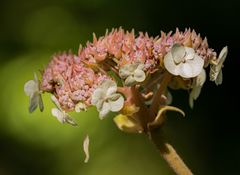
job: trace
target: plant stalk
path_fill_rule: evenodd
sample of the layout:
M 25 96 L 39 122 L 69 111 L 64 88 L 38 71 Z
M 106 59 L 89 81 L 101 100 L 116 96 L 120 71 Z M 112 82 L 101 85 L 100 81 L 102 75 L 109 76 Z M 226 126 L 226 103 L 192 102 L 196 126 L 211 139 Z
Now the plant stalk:
M 157 129 L 153 130 L 148 133 L 148 137 L 151 141 L 156 147 L 162 156 L 171 168 L 175 173 L 177 175 L 193 175 L 193 174 L 177 153 L 171 144 L 169 144 L 167 140 L 164 136 L 162 131 L 159 133 Z

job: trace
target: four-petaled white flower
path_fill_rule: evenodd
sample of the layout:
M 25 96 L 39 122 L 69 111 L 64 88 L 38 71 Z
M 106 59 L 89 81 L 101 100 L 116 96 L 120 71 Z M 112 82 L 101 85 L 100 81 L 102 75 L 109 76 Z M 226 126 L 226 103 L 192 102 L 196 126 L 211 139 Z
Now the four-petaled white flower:
M 144 64 L 140 63 L 135 63 L 133 64 L 127 64 L 120 68 L 119 73 L 120 77 L 124 79 L 125 79 L 125 85 L 127 86 L 131 86 L 137 83 L 138 82 L 143 82 L 146 78 L 145 72 L 143 71 L 144 67 Z
M 96 106 L 98 111 L 99 111 L 99 115 L 100 119 L 103 119 L 110 111 L 115 112 L 120 111 L 122 108 L 124 104 L 124 100 L 123 96 L 119 93 L 115 93 L 117 92 L 117 85 L 114 81 L 110 80 L 106 80 L 93 92 L 92 96 L 91 103 Z
M 189 104 L 192 109 L 194 104 L 194 100 L 195 100 L 199 97 L 202 87 L 206 80 L 206 73 L 204 69 L 202 69 L 202 72 L 194 79 L 192 91 L 190 92 L 189 99 Z
M 41 94 L 41 92 L 39 88 L 39 83 L 36 73 L 34 75 L 34 80 L 29 80 L 29 81 L 25 83 L 24 88 L 25 93 L 28 97 L 29 95 L 29 112 L 31 113 L 39 106 L 40 111 L 42 112 L 44 108 L 42 99 Z
M 222 70 L 223 64 L 227 56 L 228 52 L 228 48 L 226 45 L 221 51 L 218 58 L 214 64 L 214 61 L 212 66 L 211 64 L 210 71 L 210 79 L 211 81 L 215 81 L 215 84 L 218 85 L 222 84 L 223 77 L 222 76 Z
M 182 46 L 179 44 L 174 44 L 171 49 L 171 51 L 166 54 L 164 58 L 164 65 L 167 70 L 172 74 L 178 76 L 178 75 L 184 78 L 192 78 L 198 76 L 201 72 L 203 68 L 204 64 L 204 60 L 199 56 L 195 53 L 194 49 L 187 47 Z
M 57 118 L 59 122 L 63 124 L 63 123 L 67 123 L 73 125 L 73 126 L 77 126 L 77 123 L 64 111 L 62 109 L 59 102 L 58 101 L 56 97 L 52 95 L 51 98 L 51 99 L 56 106 L 58 108 L 53 108 L 52 111 L 51 110 L 53 116 Z

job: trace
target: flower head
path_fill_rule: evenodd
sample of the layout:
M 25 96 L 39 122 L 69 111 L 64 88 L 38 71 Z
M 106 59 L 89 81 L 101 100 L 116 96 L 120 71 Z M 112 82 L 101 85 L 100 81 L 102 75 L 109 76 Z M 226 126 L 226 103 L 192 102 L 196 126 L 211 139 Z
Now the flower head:
M 91 97 L 93 92 L 102 81 L 110 78 L 106 75 L 100 72 L 97 72 L 92 69 L 84 64 L 79 57 L 70 53 L 63 53 L 61 54 L 54 55 L 52 60 L 44 71 L 41 86 L 41 90 L 45 92 L 50 92 L 57 97 L 62 109 L 66 111 L 73 111 L 78 103 L 83 103 L 87 106 L 91 106 Z
M 218 58 L 214 64 L 214 61 L 212 66 L 211 64 L 210 73 L 210 79 L 211 81 L 215 81 L 216 85 L 218 85 L 222 84 L 222 70 L 223 64 L 226 58 L 228 52 L 228 48 L 226 45 L 221 51 Z
M 42 112 L 44 108 L 42 99 L 41 94 L 41 92 L 39 88 L 39 81 L 36 74 L 34 74 L 34 80 L 29 80 L 29 81 L 25 83 L 24 88 L 25 93 L 28 97 L 29 95 L 29 112 L 31 113 L 39 106 L 40 111 Z
M 115 112 L 120 111 L 122 108 L 124 103 L 124 99 L 122 95 L 120 93 L 116 93 L 117 91 L 117 85 L 114 81 L 110 80 L 105 80 L 93 93 L 91 103 L 96 106 L 98 111 L 99 111 L 99 116 L 102 120 L 110 111 Z
M 140 63 L 133 63 L 135 64 L 130 64 L 124 65 L 124 66 L 120 68 L 119 73 L 120 77 L 124 79 L 125 79 L 125 85 L 127 86 L 131 86 L 137 83 L 138 82 L 143 82 L 145 80 L 146 76 L 144 70 L 143 72 L 144 64 Z
M 177 76 L 178 75 L 179 75 L 184 78 L 191 78 L 195 77 L 201 73 L 204 64 L 204 60 L 201 57 L 197 55 L 193 49 L 188 47 L 184 47 L 178 44 L 174 44 L 170 51 L 170 52 L 167 53 L 164 58 L 164 65 L 167 70 L 172 74 Z

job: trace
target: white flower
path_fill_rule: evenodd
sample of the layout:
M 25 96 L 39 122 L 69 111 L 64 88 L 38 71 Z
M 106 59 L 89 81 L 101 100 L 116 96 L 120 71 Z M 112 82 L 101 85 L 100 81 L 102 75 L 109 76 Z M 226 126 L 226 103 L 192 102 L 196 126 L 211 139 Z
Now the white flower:
M 124 100 L 123 96 L 119 93 L 115 93 L 117 92 L 117 85 L 114 81 L 110 80 L 105 80 L 93 93 L 91 103 L 96 106 L 98 111 L 99 111 L 99 115 L 100 119 L 103 119 L 110 111 L 115 112 L 120 111 L 122 108 L 124 104 Z
M 194 49 L 188 47 L 184 47 L 178 44 L 175 44 L 171 49 L 171 51 L 166 54 L 164 58 L 164 65 L 167 70 L 172 74 L 178 76 L 178 75 L 184 78 L 191 78 L 195 77 L 200 74 L 203 68 L 204 62 L 204 60 L 199 56 L 195 53 Z
M 225 60 L 228 53 L 228 48 L 226 45 L 221 51 L 217 60 L 215 61 L 217 62 L 212 64 L 214 65 L 211 65 L 210 70 L 210 79 L 211 81 L 215 81 L 215 84 L 218 85 L 222 84 L 222 70 L 223 64 Z
M 202 72 L 194 79 L 192 91 L 190 92 L 189 99 L 189 104 L 192 109 L 194 104 L 194 100 L 196 100 L 199 96 L 203 85 L 206 80 L 206 73 L 204 69 L 202 69 Z
M 78 112 L 85 111 L 87 110 L 87 107 L 84 103 L 80 102 L 79 103 L 75 105 L 75 112 L 80 113 Z
M 42 112 L 44 108 L 42 99 L 41 94 L 41 92 L 39 88 L 39 82 L 36 74 L 34 74 L 34 80 L 29 80 L 29 81 L 25 83 L 24 88 L 25 93 L 28 97 L 29 95 L 29 112 L 31 113 L 39 106 L 40 111 Z
M 87 163 L 89 159 L 89 136 L 87 135 L 84 140 L 83 145 L 83 149 L 86 157 L 85 158 L 84 163 Z
M 119 73 L 120 77 L 124 79 L 125 79 L 125 85 L 127 86 L 131 86 L 138 82 L 143 82 L 145 80 L 146 76 L 144 70 L 143 72 L 144 66 L 144 64 L 140 63 L 133 63 L 135 64 L 130 64 L 124 65 L 124 66 L 120 68 Z
M 56 106 L 58 108 L 53 108 L 52 111 L 51 110 L 53 116 L 57 118 L 59 122 L 63 124 L 64 123 L 68 123 L 74 126 L 77 126 L 77 124 L 66 112 L 62 110 L 60 105 L 56 97 L 52 95 L 51 98 L 53 102 Z

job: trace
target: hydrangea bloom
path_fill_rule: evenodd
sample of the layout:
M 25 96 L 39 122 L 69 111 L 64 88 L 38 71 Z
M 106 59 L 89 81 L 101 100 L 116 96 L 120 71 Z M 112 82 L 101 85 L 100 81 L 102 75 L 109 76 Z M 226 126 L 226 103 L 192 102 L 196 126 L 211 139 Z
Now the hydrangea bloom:
M 165 121 L 167 111 L 175 111 L 185 115 L 183 111 L 173 106 L 168 106 L 173 99 L 168 89 L 176 90 L 181 88 L 190 92 L 189 99 L 190 106 L 193 107 L 193 103 L 199 96 L 204 83 L 206 79 L 206 69 L 210 64 L 210 80 L 215 82 L 218 85 L 222 83 L 222 68 L 228 52 L 227 47 L 224 47 L 217 58 L 214 50 L 208 46 L 207 39 L 202 37 L 193 30 L 189 29 L 167 33 L 161 32 L 160 36 L 155 37 L 151 37 L 146 33 L 141 32 L 136 36 L 133 30 L 129 32 L 120 28 L 113 30 L 98 38 L 93 33 L 93 42 L 88 41 L 84 47 L 80 45 L 77 56 L 70 52 L 65 52 L 54 55 L 47 67 L 43 70 L 41 83 L 36 77 L 25 84 L 24 90 L 30 100 L 29 111 L 32 112 L 39 106 L 40 110 L 43 111 L 43 105 L 41 97 L 41 93 L 47 92 L 53 94 L 53 101 L 57 108 L 52 109 L 52 114 L 62 123 L 68 123 L 72 125 L 77 125 L 73 118 L 70 117 L 67 112 L 75 111 L 77 112 L 86 111 L 90 106 L 95 106 L 99 114 L 100 119 L 105 118 L 110 111 L 116 114 L 114 121 L 117 127 L 122 131 L 130 133 L 143 133 L 147 135 L 149 139 L 155 143 L 160 152 L 176 173 L 185 175 L 192 174 L 173 148 L 164 138 L 159 143 L 155 128 L 162 128 Z M 89 139 L 87 135 L 83 145 L 86 156 L 85 163 L 89 158 L 89 151 L 88 153 Z

